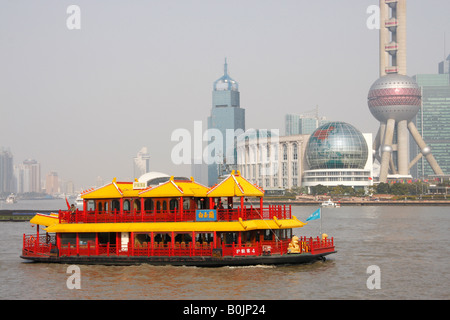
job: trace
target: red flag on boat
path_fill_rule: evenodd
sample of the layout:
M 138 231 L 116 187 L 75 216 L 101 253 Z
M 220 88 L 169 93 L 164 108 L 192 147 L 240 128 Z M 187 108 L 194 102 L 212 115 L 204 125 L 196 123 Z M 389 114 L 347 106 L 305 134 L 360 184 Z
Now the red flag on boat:
M 67 197 L 65 198 L 68 209 L 70 209 L 70 205 L 67 199 Z

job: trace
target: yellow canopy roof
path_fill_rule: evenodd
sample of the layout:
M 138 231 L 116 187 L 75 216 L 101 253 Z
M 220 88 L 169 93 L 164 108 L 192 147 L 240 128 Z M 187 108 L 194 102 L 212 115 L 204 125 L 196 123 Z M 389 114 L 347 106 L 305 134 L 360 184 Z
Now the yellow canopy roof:
M 49 214 L 51 215 L 37 213 L 30 221 L 31 224 L 34 224 L 46 226 L 53 226 L 51 225 L 59 224 L 59 221 L 58 214 Z
M 144 189 L 140 188 L 134 188 L 133 182 L 117 182 L 115 178 L 111 183 L 96 189 L 92 189 L 82 192 L 81 197 L 84 199 L 110 199 L 128 197 L 179 197 L 183 196 L 198 197 L 206 197 L 206 194 L 209 189 L 207 187 L 195 182 L 192 177 L 191 180 L 174 180 L 173 175 L 169 181 L 155 187 L 149 187 Z
M 46 231 L 50 233 L 54 232 L 71 233 L 79 232 L 80 233 L 105 232 L 189 232 L 193 231 L 198 232 L 230 232 L 269 229 L 284 229 L 304 227 L 305 223 L 301 222 L 295 217 L 291 219 L 281 220 L 258 220 L 227 222 L 184 222 L 128 223 L 102 223 L 56 224 L 48 227 Z
M 111 183 L 96 189 L 92 189 L 82 192 L 81 197 L 84 199 L 107 199 L 127 197 L 136 197 L 141 190 L 133 190 L 133 182 L 117 182 L 115 177 Z
M 208 197 L 223 197 L 246 196 L 263 197 L 264 193 L 263 189 L 257 186 L 252 184 L 247 180 L 241 176 L 238 170 L 236 174 L 233 170 L 230 175 L 220 183 L 209 190 L 207 194 Z
M 184 196 L 193 197 L 205 197 L 208 190 L 208 188 L 198 183 L 194 182 L 192 177 L 190 181 L 187 180 L 175 181 L 172 175 L 170 180 L 156 187 L 148 188 L 140 192 L 139 195 L 141 197 L 180 197 Z

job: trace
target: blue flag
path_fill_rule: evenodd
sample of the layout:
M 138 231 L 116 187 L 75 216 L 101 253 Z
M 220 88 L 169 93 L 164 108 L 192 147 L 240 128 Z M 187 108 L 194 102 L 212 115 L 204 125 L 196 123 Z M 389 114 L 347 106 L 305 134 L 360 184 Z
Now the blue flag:
M 311 214 L 306 220 L 307 221 L 315 220 L 320 218 L 321 216 L 321 211 L 319 207 L 318 209 Z

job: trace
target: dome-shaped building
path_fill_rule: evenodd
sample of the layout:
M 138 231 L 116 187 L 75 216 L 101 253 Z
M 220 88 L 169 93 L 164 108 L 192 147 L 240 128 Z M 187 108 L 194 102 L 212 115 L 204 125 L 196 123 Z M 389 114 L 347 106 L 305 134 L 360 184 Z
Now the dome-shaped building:
M 306 161 L 306 169 L 303 176 L 303 185 L 309 187 L 321 184 L 325 186 L 335 186 L 340 185 L 351 186 L 357 188 L 366 187 L 372 185 L 372 156 L 368 154 L 371 149 L 371 134 L 363 134 L 353 126 L 344 122 L 329 122 L 316 129 L 309 138 L 307 144 L 305 153 Z

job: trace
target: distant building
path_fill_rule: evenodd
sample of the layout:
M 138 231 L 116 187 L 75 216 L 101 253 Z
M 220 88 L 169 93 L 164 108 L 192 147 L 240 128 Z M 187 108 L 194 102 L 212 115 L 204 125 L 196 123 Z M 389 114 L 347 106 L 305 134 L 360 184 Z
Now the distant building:
M 45 185 L 46 193 L 50 195 L 54 195 L 60 193 L 61 193 L 59 182 L 59 178 L 57 173 L 53 171 L 51 172 L 49 172 L 46 176 L 46 183 Z
M 138 178 L 144 174 L 148 172 L 150 172 L 150 157 L 148 153 L 148 151 L 146 147 L 142 147 L 140 151 L 138 152 L 136 157 L 134 159 L 134 164 L 133 169 L 134 167 L 133 175 L 134 173 L 134 178 Z
M 15 192 L 13 168 L 13 156 L 11 152 L 7 149 L 1 148 L 0 151 L 0 193 L 10 193 Z
M 441 62 L 439 64 L 438 69 L 438 73 L 441 74 L 448 74 L 446 75 L 450 76 L 450 54 L 448 57 Z
M 226 144 L 227 140 L 227 130 L 231 130 L 234 132 L 245 131 L 245 109 L 240 107 L 240 95 L 238 83 L 229 76 L 228 71 L 228 66 L 225 58 L 224 71 L 224 75 L 213 83 L 212 102 L 212 108 L 210 117 L 208 117 L 208 127 L 209 139 L 214 140 L 215 137 L 211 135 L 213 130 L 209 129 L 216 129 L 222 134 L 221 141 L 216 142 L 221 146 L 220 150 L 211 150 L 210 157 L 215 160 L 208 165 L 208 185 L 211 186 L 217 183 L 220 176 L 230 173 L 237 168 L 237 161 L 236 146 L 234 141 L 228 141 L 229 145 Z M 211 142 L 208 146 L 217 146 Z M 227 157 L 227 151 L 232 157 Z
M 17 193 L 27 193 L 32 192 L 41 193 L 41 169 L 40 164 L 35 160 L 31 159 L 27 159 L 21 164 L 15 167 L 15 172 L 17 183 Z
M 320 126 L 328 122 L 330 122 L 324 117 L 319 117 L 318 112 L 318 106 L 315 110 L 311 111 L 301 114 L 289 114 L 285 115 L 285 136 L 293 135 L 306 134 L 311 134 Z

